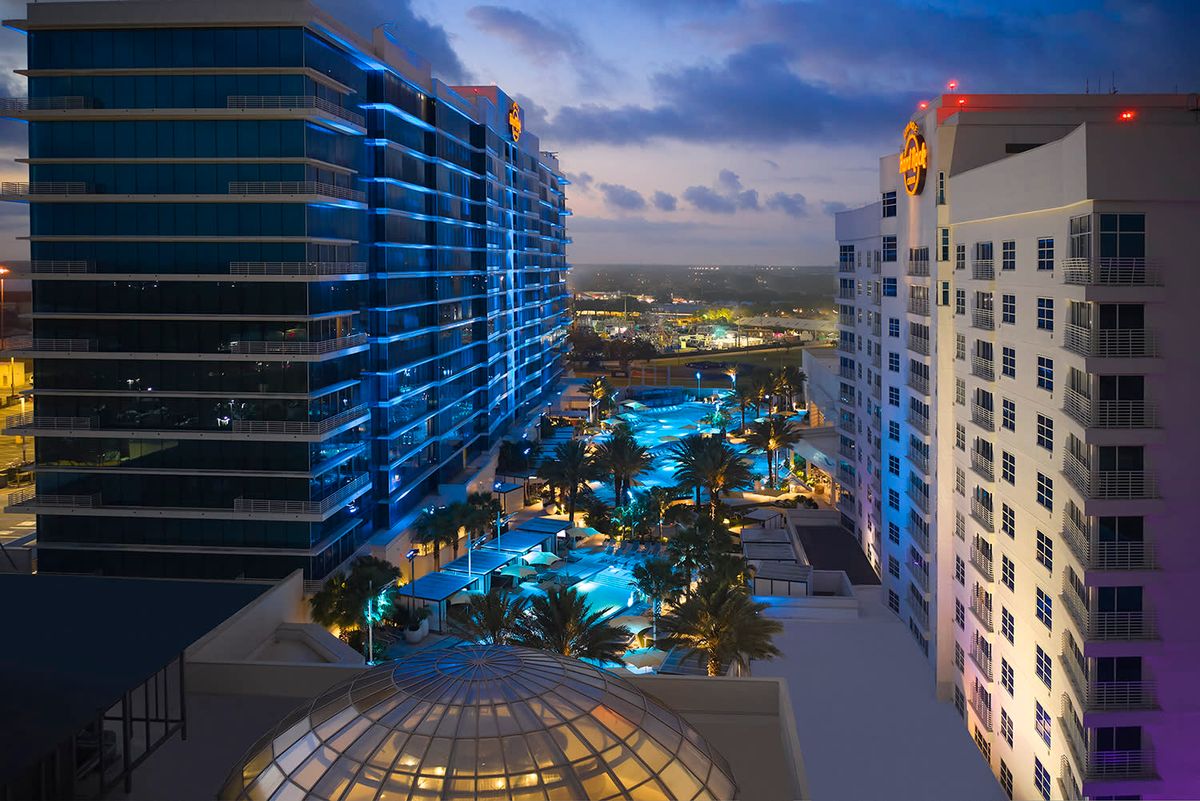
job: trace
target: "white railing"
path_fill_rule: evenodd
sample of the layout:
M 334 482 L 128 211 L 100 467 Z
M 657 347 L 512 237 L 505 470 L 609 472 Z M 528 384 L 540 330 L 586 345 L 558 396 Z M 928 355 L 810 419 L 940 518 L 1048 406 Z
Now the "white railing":
M 229 266 L 229 274 L 234 275 L 263 276 L 276 276 L 342 275 L 366 273 L 369 268 L 366 262 L 231 262 Z
M 11 351 L 54 352 L 89 352 L 94 350 L 94 340 L 80 339 L 41 338 L 29 337 L 13 337 L 4 340 L 4 349 Z
M 980 723 L 988 732 L 992 732 L 992 713 L 991 709 L 983 699 L 983 696 L 977 692 L 973 692 L 970 703 Z
M 916 507 L 927 513 L 929 512 L 929 498 L 927 494 L 924 494 L 910 485 L 907 489 L 906 494 Z
M 973 595 L 970 602 L 970 609 L 981 625 L 989 632 L 993 632 L 993 627 L 992 608 L 984 599 L 977 595 Z
M 10 493 L 7 503 L 7 508 L 22 507 L 34 507 L 93 508 L 101 505 L 100 493 L 84 494 L 38 494 L 35 488 L 28 488 Z
M 994 362 L 990 359 L 974 354 L 972 354 L 972 374 L 980 378 L 990 381 L 995 381 Z
M 94 264 L 84 260 L 35 260 L 31 261 L 12 261 L 4 262 L 4 266 L 15 273 L 35 275 L 40 274 L 63 274 L 86 273 L 94 272 Z
M 909 349 L 926 356 L 930 355 L 930 345 L 929 338 L 911 334 L 908 335 L 908 345 Z
M 970 561 L 973 565 L 988 582 L 994 581 L 993 562 L 992 558 L 986 554 L 977 547 L 973 547 L 970 557 Z
M 929 456 L 910 444 L 907 455 L 910 461 L 923 472 L 928 472 L 929 464 Z
M 971 419 L 975 424 L 988 431 L 995 431 L 995 426 L 994 415 L 993 411 L 982 406 L 978 402 L 972 401 Z
M 319 110 L 361 127 L 365 121 L 363 116 L 317 96 L 303 95 L 299 96 L 228 96 L 227 107 L 231 109 L 248 110 Z
M 918 373 L 910 372 L 908 378 L 908 386 L 914 390 L 924 395 L 930 395 L 930 387 L 929 378 Z
M 1071 285 L 1114 286 L 1162 286 L 1160 265 L 1142 258 L 1069 258 L 1062 261 L 1064 283 Z
M 970 504 L 970 511 L 971 515 L 987 532 L 994 532 L 994 519 L 992 507 L 984 504 L 978 497 L 972 496 Z
M 973 642 L 969 653 L 973 661 L 989 683 L 993 680 L 993 665 L 991 655 L 983 649 L 979 641 Z
M 1134 709 L 1150 709 L 1156 707 L 1156 683 L 1149 680 L 1123 681 L 1102 681 L 1087 677 L 1075 657 L 1070 646 L 1066 645 L 1064 636 L 1064 646 L 1060 656 L 1060 662 L 1063 666 L 1073 687 L 1078 695 L 1082 705 L 1086 710 L 1099 711 Z
M 228 183 L 228 192 L 232 195 L 315 195 L 332 197 L 359 202 L 366 202 L 366 192 L 319 181 L 239 181 Z
M 972 277 L 977 280 L 994 280 L 995 276 L 994 267 L 994 261 L 990 259 L 978 259 L 973 261 L 972 266 Z
M 312 341 L 268 341 L 246 340 L 229 342 L 229 352 L 239 354 L 300 355 L 316 355 L 329 353 L 365 344 L 369 337 L 364 333 L 331 339 Z
M 993 309 L 976 308 L 972 308 L 972 323 L 973 327 L 983 330 L 994 330 L 994 313 Z
M 27 428 L 32 429 L 58 429 L 62 430 L 81 429 L 92 429 L 96 421 L 95 417 L 41 416 L 37 416 L 33 411 L 20 414 L 6 416 L 5 429 Z
M 1155 472 L 1146 470 L 1094 470 L 1078 457 L 1069 452 L 1064 455 L 1063 471 L 1068 481 L 1086 497 L 1097 499 L 1133 499 L 1158 497 L 1157 476 Z
M 1063 536 L 1071 550 L 1084 568 L 1100 570 L 1128 570 L 1151 569 L 1155 566 L 1155 554 L 1151 543 L 1146 541 L 1101 541 L 1095 533 L 1091 533 L 1080 525 L 1068 515 L 1064 515 L 1062 530 Z
M 994 464 L 993 460 L 977 450 L 971 449 L 971 464 L 973 471 L 988 481 L 994 481 Z
M 926 415 L 920 413 L 909 407 L 907 415 L 907 421 L 922 433 L 928 435 L 930 432 L 930 418 Z
M 86 109 L 94 107 L 94 98 L 79 96 L 47 96 L 31 98 L 24 97 L 6 98 L 0 99 L 0 112 L 21 112 L 28 111 Z
M 1091 328 L 1067 323 L 1064 332 L 1064 347 L 1080 355 L 1113 358 L 1132 358 L 1155 357 L 1159 355 L 1157 332 L 1147 329 L 1109 329 Z
M 360 490 L 369 485 L 370 479 L 366 476 L 360 476 L 350 483 L 340 488 L 323 499 L 314 501 L 303 501 L 260 499 L 238 498 L 234 500 L 233 511 L 248 512 L 295 514 L 322 514 L 344 502 Z
M 234 420 L 231 424 L 232 431 L 239 433 L 294 434 L 323 434 L 365 416 L 369 409 L 363 404 L 319 421 L 272 421 L 250 420 Z
M 907 275 L 918 277 L 928 277 L 930 274 L 930 268 L 928 259 L 910 259 L 908 262 Z
M 1069 613 L 1079 628 L 1081 634 L 1085 639 L 1110 641 L 1114 640 L 1127 641 L 1158 639 L 1156 617 L 1149 610 L 1109 612 L 1090 611 L 1064 576 L 1063 588 L 1060 595 Z
M 1064 393 L 1063 410 L 1079 423 L 1087 427 L 1106 428 L 1158 428 L 1157 411 L 1155 406 L 1143 400 L 1092 400 L 1073 388 L 1068 388 Z
M 0 182 L 0 195 L 7 196 L 52 195 L 69 195 L 86 194 L 91 190 L 86 182 L 66 181 L 10 182 Z
M 929 300 L 926 298 L 914 298 L 910 297 L 908 301 L 908 312 L 914 314 L 927 317 L 930 316 Z

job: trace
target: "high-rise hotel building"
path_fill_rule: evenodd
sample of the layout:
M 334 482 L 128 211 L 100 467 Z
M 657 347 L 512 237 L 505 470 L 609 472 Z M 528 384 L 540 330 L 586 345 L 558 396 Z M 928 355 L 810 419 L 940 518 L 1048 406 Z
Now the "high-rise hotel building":
M 30 204 L 32 339 L 6 342 L 8 352 L 34 359 L 34 411 L 7 421 L 8 432 L 36 436 L 36 491 L 14 495 L 9 505 L 35 514 L 42 571 L 225 578 L 283 576 L 298 568 L 318 580 L 353 554 L 370 534 L 396 528 L 423 496 L 454 479 L 513 426 L 537 413 L 561 373 L 566 321 L 564 181 L 554 154 L 541 151 L 517 104 L 495 86 L 449 87 L 380 25 L 367 42 L 305 0 L 30 3 L 26 20 L 8 23 L 28 36 L 28 98 L 3 102 L 4 115 L 28 122 L 29 183 L 4 186 L 5 198 Z
M 897 135 L 901 150 L 880 160 L 880 201 L 839 215 L 840 404 L 842 511 L 883 578 L 885 603 L 905 622 L 935 669 L 940 694 L 954 703 L 1009 796 L 1017 798 L 1192 798 L 1200 796 L 1196 733 L 1200 723 L 1195 677 L 1200 659 L 1200 506 L 1196 462 L 1200 447 L 1200 370 L 1195 325 L 1200 276 L 1192 243 L 1200 223 L 1200 109 L 1196 95 L 1027 96 L 948 94 L 925 105 Z

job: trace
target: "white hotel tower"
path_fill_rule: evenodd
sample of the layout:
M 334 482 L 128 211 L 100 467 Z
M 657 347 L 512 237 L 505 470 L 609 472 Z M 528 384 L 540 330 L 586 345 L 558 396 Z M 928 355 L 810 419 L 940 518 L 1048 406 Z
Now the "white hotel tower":
M 1017 798 L 1200 798 L 1200 698 L 1194 682 L 1200 660 L 1200 416 L 1200 260 L 1200 112 L 1197 95 L 947 95 L 924 104 L 898 138 L 903 150 L 880 159 L 880 201 L 838 215 L 840 340 L 841 507 L 883 580 L 885 602 L 903 620 L 932 663 L 940 695 L 953 702 L 1008 795 Z

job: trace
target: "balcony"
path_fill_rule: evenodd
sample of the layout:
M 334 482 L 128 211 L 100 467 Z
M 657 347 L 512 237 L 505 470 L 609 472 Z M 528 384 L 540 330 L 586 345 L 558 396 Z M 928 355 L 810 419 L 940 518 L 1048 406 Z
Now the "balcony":
M 256 181 L 254 182 L 228 182 L 228 191 L 230 195 L 260 196 L 317 196 L 335 198 L 358 203 L 365 203 L 367 199 L 365 192 L 324 182 L 314 181 Z
M 257 111 L 301 111 L 312 110 L 328 114 L 359 128 L 364 127 L 365 121 L 363 116 L 320 97 L 308 95 L 299 96 L 228 96 L 227 101 L 227 108 L 236 110 Z
M 920 492 L 920 491 L 910 485 L 906 492 L 907 496 L 917 508 L 928 514 L 930 505 L 929 496 Z
M 1075 692 L 1076 697 L 1085 712 L 1100 712 L 1134 710 L 1150 710 L 1158 708 L 1155 683 L 1149 680 L 1135 681 L 1099 681 L 1086 675 L 1070 647 L 1065 644 L 1060 656 L 1060 662 Z
M 1158 265 L 1143 258 L 1071 258 L 1062 260 L 1063 282 L 1069 285 L 1131 287 L 1162 285 L 1161 271 Z
M 876 370 L 880 370 L 882 363 L 881 356 L 880 352 L 876 351 L 872 356 L 872 365 Z
M 854 419 L 840 419 L 837 427 L 844 432 L 852 436 L 857 434 L 856 423 Z
M 854 300 L 855 296 L 855 289 L 852 287 L 839 287 L 837 298 L 840 300 Z
M 972 354 L 971 361 L 972 367 L 971 371 L 973 375 L 987 381 L 995 381 L 994 364 L 992 359 Z
M 20 114 L 27 111 L 76 110 L 93 108 L 95 104 L 93 98 L 81 96 L 44 96 L 35 98 L 17 97 L 0 99 L 0 113 L 9 114 Z
M 1068 452 L 1064 455 L 1063 472 L 1068 481 L 1086 498 L 1099 500 L 1108 499 L 1151 499 L 1159 497 L 1156 472 L 1144 470 L 1093 470 L 1077 456 Z
M 30 275 L 50 275 L 95 273 L 95 264 L 85 260 L 27 260 L 25 261 L 5 261 L 5 265 L 13 274 Z
M 928 611 L 924 605 L 924 601 L 910 584 L 909 600 L 908 605 L 911 618 L 917 623 L 924 632 L 930 633 L 929 616 Z
M 369 410 L 364 404 L 323 419 L 310 421 L 250 420 L 232 420 L 227 427 L 175 429 L 167 428 L 120 428 L 118 423 L 101 428 L 97 417 L 58 417 L 37 415 L 33 412 L 7 416 L 4 431 L 17 435 L 37 436 L 39 432 L 96 432 L 90 436 L 126 436 L 160 438 L 164 433 L 173 438 L 188 439 L 219 438 L 222 433 L 249 435 L 322 436 L 339 428 L 368 418 Z M 253 437 L 237 437 L 249 439 Z
M 972 264 L 972 279 L 979 280 L 991 281 L 995 279 L 994 260 L 990 259 L 975 259 Z
M 930 435 L 930 421 L 928 415 L 921 413 L 910 407 L 907 414 L 907 421 L 920 432 L 926 435 Z
M 879 384 L 872 384 L 871 389 L 871 394 L 873 398 L 877 401 L 881 401 L 882 395 L 881 388 Z
M 909 530 L 911 539 L 918 549 L 926 554 L 931 554 L 929 537 L 928 532 L 924 527 L 923 522 L 918 519 L 914 521 L 910 519 L 910 525 Z
M 837 472 L 839 482 L 843 484 L 848 484 L 853 489 L 856 483 L 856 476 L 853 468 L 846 464 L 839 464 Z
M 992 459 L 979 451 L 972 448 L 971 455 L 971 466 L 974 472 L 989 482 L 994 480 L 994 463 Z
M 362 475 L 319 500 L 312 501 L 236 498 L 233 505 L 233 511 L 280 514 L 313 514 L 322 515 L 345 503 L 361 491 L 370 486 L 370 477 Z
M 304 355 L 320 355 L 365 345 L 368 339 L 365 332 L 332 339 L 312 341 L 263 341 L 251 340 L 233 341 L 228 344 L 229 352 L 239 354 Z
M 1065 801 L 1075 801 L 1084 797 L 1067 756 L 1063 754 L 1060 758 L 1060 770 L 1057 782 L 1060 796 Z
M 977 329 L 991 331 L 995 329 L 994 318 L 994 313 L 992 309 L 976 308 L 972 308 L 972 326 Z
M 43 182 L 0 182 L 0 198 L 7 199 L 16 199 L 41 196 L 85 195 L 91 193 L 91 188 L 86 182 L 64 181 Z
M 854 380 L 856 376 L 853 366 L 841 365 L 839 367 L 839 373 L 840 377 L 850 380 Z
M 992 723 L 992 713 L 990 705 L 984 701 L 984 696 L 977 691 L 972 693 L 970 704 L 972 709 L 975 713 L 982 727 L 989 732 L 993 730 Z
M 229 266 L 230 275 L 249 276 L 337 276 L 368 273 L 369 269 L 366 262 L 231 262 Z
M 7 512 L 26 512 L 41 508 L 59 509 L 95 508 L 101 504 L 100 493 L 82 494 L 38 494 L 35 488 L 16 490 L 9 494 L 5 510 Z
M 1154 358 L 1159 356 L 1158 338 L 1155 331 L 1148 329 L 1108 329 L 1090 328 L 1068 323 L 1064 328 L 1064 347 L 1078 355 L 1105 358 Z
M 920 394 L 928 396 L 930 392 L 929 378 L 914 372 L 909 372 L 907 383 L 909 387 Z
M 319 421 L 273 421 L 233 420 L 230 426 L 234 432 L 245 433 L 290 434 L 323 434 L 367 416 L 369 411 L 366 405 L 360 405 Z
M 1145 400 L 1092 400 L 1077 390 L 1069 388 L 1064 392 L 1063 409 L 1072 419 L 1086 427 L 1109 429 L 1141 429 L 1158 427 L 1157 408 Z
M 930 317 L 930 308 L 928 298 L 921 298 L 909 297 L 907 309 L 909 313 L 926 317 Z
M 980 498 L 972 496 L 970 504 L 970 514 L 988 533 L 994 532 L 994 526 L 993 507 L 984 503 Z
M 1146 610 L 1119 612 L 1090 612 L 1075 590 L 1064 577 L 1064 585 L 1060 597 L 1064 602 L 1070 616 L 1075 623 L 1083 639 L 1097 641 L 1145 641 L 1158 639 L 1156 620 L 1152 613 Z
M 1077 718 L 1068 697 L 1064 694 L 1059 726 L 1066 735 L 1072 756 L 1079 767 L 1084 781 L 1108 781 L 1156 778 L 1157 773 L 1153 751 L 1147 745 L 1135 750 L 1097 750 L 1089 747 L 1087 734 L 1076 723 Z
M 916 335 L 909 333 L 907 340 L 907 344 L 909 349 L 926 356 L 930 356 L 930 343 L 927 337 Z
M 907 275 L 917 277 L 930 277 L 930 268 L 928 259 L 909 259 L 907 267 Z
M 1100 541 L 1096 533 L 1088 530 L 1068 515 L 1064 515 L 1062 534 L 1071 551 L 1085 570 L 1139 570 L 1154 569 L 1157 565 L 1152 544 L 1145 541 Z
M 74 417 L 36 416 L 32 411 L 21 414 L 7 415 L 4 430 L 18 435 L 21 431 L 37 430 L 68 430 L 92 429 L 96 422 L 96 417 Z
M 984 650 L 981 641 L 977 640 L 973 642 L 969 653 L 971 658 L 988 682 L 993 681 L 993 666 L 991 654 Z
M 838 268 L 838 272 L 843 273 L 851 273 L 855 272 L 856 266 L 855 262 L 852 260 L 839 260 Z
M 837 348 L 840 352 L 852 355 L 855 353 L 855 346 L 853 340 L 839 340 Z
M 992 610 L 990 601 L 986 601 L 978 595 L 973 595 L 970 602 L 970 608 L 973 614 L 984 629 L 990 633 L 994 631 L 993 627 Z
M 929 473 L 929 457 L 927 453 L 917 448 L 911 442 L 908 449 L 907 457 L 922 473 Z
M 853 444 L 839 443 L 839 454 L 844 457 L 852 460 L 856 458 L 856 451 Z
M 872 322 L 871 327 L 871 335 L 876 338 L 881 338 L 881 324 L 878 319 L 877 319 Z
M 970 558 L 971 564 L 977 569 L 981 576 L 989 582 L 994 581 L 993 560 L 991 556 L 984 553 L 977 544 L 972 547 Z
M 991 432 L 995 432 L 995 424 L 993 411 L 982 406 L 976 401 L 972 402 L 971 416 L 972 422 L 986 431 Z
M 42 353 L 57 353 L 90 352 L 96 350 L 96 341 L 87 339 L 51 338 L 29 337 L 10 337 L 3 341 L 5 351 L 12 352 L 35 354 Z

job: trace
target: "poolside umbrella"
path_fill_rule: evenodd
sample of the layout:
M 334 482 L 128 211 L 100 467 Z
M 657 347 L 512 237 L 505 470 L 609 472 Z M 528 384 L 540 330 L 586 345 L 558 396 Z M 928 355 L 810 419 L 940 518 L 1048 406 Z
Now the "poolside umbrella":
M 588 527 L 575 527 L 568 530 L 567 534 L 574 539 L 583 539 L 602 534 L 594 528 Z
M 667 435 L 659 437 L 659 442 L 664 443 L 679 441 L 680 437 L 673 435 Z
M 523 557 L 527 564 L 534 565 L 549 565 L 562 559 L 551 552 L 538 551 L 527 555 Z
M 482 595 L 483 593 L 477 590 L 464 590 L 458 592 L 451 596 L 448 602 L 450 606 L 468 604 L 472 596 L 477 595 Z
M 688 424 L 681 426 L 681 428 L 686 429 L 693 430 L 697 429 L 697 426 L 693 424 Z
M 626 615 L 613 618 L 606 621 L 610 626 L 617 627 L 623 626 L 629 630 L 632 634 L 636 635 L 651 627 L 651 622 L 646 616 L 638 615 Z
M 651 647 L 626 652 L 622 657 L 622 661 L 627 665 L 633 668 L 642 669 L 660 666 L 666 658 L 667 652 L 657 648 Z
M 522 580 L 530 577 L 536 574 L 536 570 L 529 566 L 516 564 L 512 564 L 501 568 L 498 572 L 500 575 L 509 576 Z

